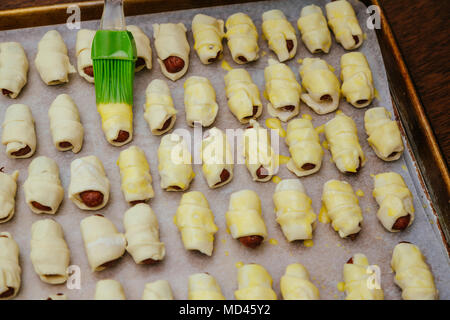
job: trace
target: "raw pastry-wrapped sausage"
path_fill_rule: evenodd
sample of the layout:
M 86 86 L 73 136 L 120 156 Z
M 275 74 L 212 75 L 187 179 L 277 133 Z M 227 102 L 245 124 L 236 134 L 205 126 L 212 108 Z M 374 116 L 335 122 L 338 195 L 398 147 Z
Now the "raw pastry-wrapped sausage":
M 325 126 L 325 135 L 330 147 L 332 158 L 338 169 L 343 173 L 356 173 L 364 166 L 366 159 L 358 140 L 356 124 L 351 118 L 342 113 L 337 113 L 334 119 L 327 122 Z
M 400 158 L 404 149 L 399 128 L 395 120 L 390 120 L 389 112 L 383 107 L 375 107 L 377 108 L 372 108 L 366 111 L 364 119 L 365 123 L 365 128 L 368 136 L 369 136 L 367 140 L 374 151 L 379 158 L 385 161 L 393 161 Z
M 189 56 L 190 48 L 186 36 L 186 29 L 183 23 L 174 24 L 170 22 L 165 24 L 154 24 L 153 26 L 155 43 L 155 47 L 157 52 L 159 65 L 160 64 L 162 73 L 168 78 L 173 81 L 175 81 L 183 76 L 187 72 L 189 63 Z
M 272 279 L 270 275 L 265 268 L 260 265 L 256 264 L 247 264 L 238 269 L 238 289 L 235 293 L 236 300 L 277 300 L 276 294 L 272 288 Z
M 165 280 L 157 280 L 157 281 L 149 283 L 146 284 L 144 290 L 142 297 L 142 300 L 173 300 L 173 296 L 171 288 L 169 282 Z
M 334 34 L 337 42 L 341 44 L 346 50 L 352 50 L 361 46 L 363 42 L 363 34 L 353 8 L 350 3 L 345 0 L 329 2 L 326 6 L 326 8 L 328 23 Z
M 115 280 L 109 279 L 99 280 L 96 285 L 95 297 L 93 298 L 96 300 L 126 300 L 125 294 L 121 283 Z
M 133 25 L 129 25 L 125 28 L 131 32 L 135 41 L 137 53 L 137 59 L 135 65 L 135 72 L 142 70 L 145 66 L 148 70 L 152 68 L 152 52 L 150 44 L 150 40 L 147 36 L 142 30 L 142 29 L 137 26 Z
M 159 237 L 159 227 L 156 215 L 155 214 L 149 205 L 141 203 L 127 210 L 124 216 L 125 237 L 127 241 L 127 245 L 126 250 L 130 253 L 137 264 L 152 264 L 163 259 L 165 254 L 165 248 L 164 243 L 160 242 Z
M 297 22 L 298 28 L 302 35 L 302 40 L 303 42 L 311 53 L 316 53 L 323 52 L 328 53 L 331 45 L 331 37 L 330 32 L 327 25 L 327 22 L 322 12 L 321 8 L 315 5 L 310 5 L 304 7 L 301 12 L 300 17 Z
M 2 94 L 10 97 L 11 98 L 16 98 L 27 82 L 27 74 L 29 66 L 26 54 L 20 43 L 16 42 L 5 42 L 0 44 L 0 90 Z
M 277 56 L 279 61 L 282 62 L 290 59 L 295 56 L 297 49 L 297 39 L 295 30 L 282 11 L 278 10 L 270 10 L 263 13 L 262 18 L 263 19 L 262 28 L 263 33 L 269 44 L 269 48 L 274 51 Z
M 154 197 L 154 192 L 152 186 L 152 177 L 150 173 L 150 168 L 144 152 L 140 147 L 132 146 L 127 149 L 122 151 L 121 152 L 117 163 L 119 167 L 122 181 L 121 188 L 127 202 L 133 205 L 141 202 L 145 202 Z
M 0 300 L 4 300 L 14 298 L 17 294 L 20 288 L 21 282 L 21 268 L 19 264 L 19 248 L 16 242 L 13 238 L 10 233 L 6 232 L 1 232 L 0 235 Z
M 202 126 L 207 127 L 211 125 L 215 120 L 218 110 L 218 105 L 216 101 L 216 93 L 209 80 L 206 77 L 192 76 L 185 81 L 184 86 L 185 91 L 184 94 L 184 100 L 186 116 L 186 120 L 189 126 L 194 126 L 196 122 L 199 122 Z
M 81 150 L 83 142 L 84 129 L 80 121 L 79 113 L 76 105 L 70 96 L 66 94 L 60 94 L 53 102 L 49 109 L 48 113 L 50 120 L 51 131 L 54 145 L 60 151 L 65 151 L 72 150 L 72 152 L 77 153 Z
M 402 298 L 405 300 L 434 300 L 438 299 L 438 292 L 435 285 L 433 275 L 430 268 L 427 264 L 423 255 L 418 247 L 410 243 L 403 242 L 396 245 L 394 249 L 391 262 L 391 266 L 395 274 L 394 282 L 402 289 Z
M 269 102 L 267 106 L 269 114 L 283 121 L 287 121 L 299 114 L 300 106 L 301 87 L 297 81 L 293 72 L 287 65 L 278 62 L 272 59 L 269 59 L 269 65 L 266 67 L 264 72 L 266 85 L 266 90 Z
M 300 240 L 312 239 L 312 232 L 315 226 L 316 216 L 311 206 L 312 201 L 308 196 L 305 189 L 299 179 L 285 179 L 278 183 L 273 196 L 274 206 L 275 204 L 276 220 L 280 225 L 285 236 L 289 242 Z
M 241 13 L 236 13 L 227 18 L 226 25 L 227 32 L 226 33 L 227 42 L 233 59 L 236 63 L 241 64 L 257 60 L 259 57 L 258 36 L 258 32 L 251 18 L 247 14 Z
M 192 29 L 194 40 L 194 49 L 196 50 L 200 60 L 204 64 L 209 64 L 219 59 L 222 54 L 223 50 L 222 40 L 224 36 L 224 21 L 213 17 L 202 14 L 198 14 L 194 16 L 192 23 Z
M 31 231 L 31 260 L 35 271 L 43 282 L 54 284 L 60 284 L 66 282 L 68 275 L 67 269 L 70 262 L 70 252 L 64 237 L 63 229 L 57 222 L 51 219 L 44 219 L 33 223 Z
M 298 263 L 287 265 L 285 273 L 282 277 L 280 283 L 280 287 L 282 295 L 284 300 L 319 300 L 320 296 L 319 291 L 315 285 L 310 281 L 310 277 L 308 272 L 306 268 L 302 265 Z
M 15 200 L 17 188 L 17 181 L 20 171 L 16 170 L 10 175 L 3 173 L 0 169 L 0 223 L 4 223 L 10 220 L 14 216 L 15 210 Z
M 338 79 L 330 69 L 330 67 L 324 60 L 317 58 L 305 58 L 299 70 L 302 80 L 302 85 L 306 92 L 301 94 L 301 100 L 319 114 L 324 114 L 329 113 L 337 109 L 339 105 L 340 93 L 340 84 Z
M 28 106 L 23 104 L 13 104 L 7 108 L 2 128 L 2 144 L 6 145 L 6 152 L 8 157 L 13 158 L 29 158 L 34 154 L 36 147 L 36 136 L 33 116 Z
M 258 118 L 262 112 L 262 104 L 258 87 L 253 81 L 249 73 L 244 69 L 231 69 L 225 76 L 225 88 L 229 107 L 234 116 L 243 124 L 248 123 L 252 119 Z
M 94 83 L 94 79 L 93 62 L 91 58 L 91 50 L 93 39 L 95 35 L 96 31 L 87 29 L 82 29 L 77 32 L 76 47 L 77 64 L 78 74 L 90 83 Z
M 311 120 L 307 119 L 293 119 L 288 124 L 287 128 L 286 143 L 289 147 L 289 151 L 291 155 L 291 158 L 287 164 L 287 168 L 299 177 L 300 177 L 312 174 L 320 170 L 324 153 L 320 143 L 319 136 L 312 124 Z
M 75 73 L 76 70 L 70 62 L 67 53 L 67 48 L 59 32 L 55 30 L 50 30 L 43 36 L 38 45 L 38 50 L 35 62 L 36 67 L 43 81 L 48 85 L 54 85 L 69 82 L 69 73 Z
M 125 253 L 126 245 L 126 240 L 124 235 L 118 232 L 114 224 L 109 220 L 101 215 L 95 215 L 83 219 L 80 224 L 83 241 L 88 261 L 92 271 L 100 271 L 105 269 L 114 261 L 120 258 Z
M 177 226 L 181 233 L 183 243 L 186 250 L 197 250 L 211 257 L 214 243 L 214 234 L 218 231 L 218 227 L 214 224 L 214 216 L 204 195 L 198 191 L 194 191 L 183 194 L 178 208 L 174 217 L 174 223 Z
M 158 152 L 158 170 L 162 181 L 160 182 L 161 188 L 167 191 L 183 191 L 189 188 L 191 182 L 195 175 L 192 166 L 192 157 L 183 138 L 176 134 L 169 134 L 162 137 Z
M 347 101 L 357 108 L 362 108 L 370 105 L 375 96 L 375 92 L 373 84 L 373 78 L 371 70 L 367 61 L 363 53 L 357 52 L 353 52 L 342 55 L 340 63 L 341 65 L 341 80 L 343 81 L 341 90 L 343 95 Z
M 64 197 L 64 191 L 59 176 L 59 168 L 57 164 L 54 160 L 44 156 L 41 156 L 34 159 L 30 164 L 28 170 L 28 177 L 25 182 L 23 187 L 27 204 L 34 213 L 40 213 L 55 214 L 57 211 Z
M 261 212 L 261 205 L 259 197 L 253 190 L 241 190 L 241 191 L 235 192 L 231 194 L 228 211 L 226 213 L 226 220 L 227 226 L 230 231 L 233 238 L 238 240 L 245 246 L 251 248 L 257 248 L 267 236 L 267 231 Z
M 188 300 L 225 300 L 220 287 L 215 278 L 207 273 L 198 273 L 189 276 L 188 285 Z
M 154 79 L 148 86 L 146 90 L 146 100 L 144 117 L 148 124 L 153 135 L 161 135 L 171 129 L 175 123 L 176 119 L 176 111 L 169 88 L 165 81 L 158 79 Z
M 414 217 L 414 210 L 412 194 L 406 185 L 402 177 L 398 173 L 392 172 L 386 172 L 374 176 L 374 186 L 373 195 L 380 207 L 377 213 L 378 218 L 385 228 L 391 232 L 397 232 L 405 229 L 412 224 Z
M 358 199 L 354 193 L 351 185 L 344 181 L 334 180 L 330 180 L 324 184 L 322 198 L 322 202 L 327 214 L 331 221 L 333 229 L 338 232 L 341 238 L 346 238 L 355 239 L 361 229 L 361 223 L 363 220 L 362 211 L 359 205 Z
M 99 159 L 95 156 L 88 156 L 83 158 L 75 159 L 71 164 L 71 179 L 69 187 L 69 199 L 73 201 L 81 210 L 98 210 L 104 207 L 107 203 L 109 199 L 110 182 L 106 176 L 103 165 Z

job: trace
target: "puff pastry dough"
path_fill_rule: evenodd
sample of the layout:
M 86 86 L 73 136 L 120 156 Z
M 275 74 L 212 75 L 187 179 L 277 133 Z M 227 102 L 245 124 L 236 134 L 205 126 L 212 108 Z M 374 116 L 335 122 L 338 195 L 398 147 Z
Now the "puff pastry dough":
M 131 32 L 135 41 L 137 53 L 137 58 L 135 66 L 135 72 L 140 72 L 145 66 L 148 70 L 152 68 L 152 50 L 150 44 L 150 40 L 147 36 L 142 29 L 137 26 L 133 25 L 129 25 L 125 28 Z
M 70 262 L 70 252 L 64 237 L 64 233 L 60 224 L 51 219 L 44 219 L 33 223 L 31 230 L 31 252 L 30 257 L 35 271 L 42 281 L 51 284 L 60 284 L 66 282 L 68 275 L 67 269 Z
M 144 290 L 142 297 L 142 300 L 173 300 L 173 296 L 171 288 L 169 282 L 165 280 L 157 280 L 157 281 L 149 283 L 146 284 Z
M 391 232 L 397 232 L 407 228 L 411 225 L 415 218 L 412 194 L 406 185 L 401 175 L 394 172 L 386 172 L 374 176 L 374 186 L 373 195 L 380 207 L 377 213 L 377 217 L 385 228 Z
M 354 193 L 351 185 L 344 181 L 334 180 L 330 180 L 324 184 L 322 198 L 322 202 L 327 214 L 331 221 L 333 229 L 338 232 L 339 235 L 342 239 L 347 237 L 354 239 L 361 230 L 361 223 L 363 220 L 362 211 L 359 205 L 358 199 Z
M 282 277 L 280 283 L 280 287 L 282 295 L 284 300 L 319 300 L 320 296 L 319 291 L 315 285 L 310 281 L 310 277 L 308 272 L 306 268 L 302 265 L 298 263 L 294 263 L 287 266 L 285 273 Z
M 30 164 L 28 170 L 28 177 L 23 185 L 26 201 L 31 211 L 38 214 L 40 213 L 55 214 L 57 211 L 64 197 L 64 190 L 61 184 L 59 173 L 59 168 L 56 162 L 52 159 L 44 156 L 41 156 L 34 159 Z
M 239 64 L 243 64 L 257 60 L 259 57 L 258 36 L 258 32 L 251 18 L 247 14 L 239 12 L 232 15 L 226 20 L 226 28 L 227 30 L 225 35 L 233 60 Z
M 204 195 L 198 191 L 194 191 L 183 194 L 174 218 L 174 222 L 181 233 L 183 243 L 186 250 L 197 250 L 211 257 L 214 243 L 214 234 L 218 231 L 218 227 L 214 224 L 214 216 Z
M 10 233 L 6 232 L 0 232 L 0 300 L 4 300 L 14 298 L 17 294 L 20 288 L 21 282 L 21 268 L 19 264 L 19 248 L 16 242 L 13 238 Z
M 38 45 L 38 50 L 35 62 L 36 67 L 43 81 L 48 85 L 55 85 L 69 82 L 69 73 L 75 73 L 76 70 L 69 60 L 67 52 L 67 48 L 59 32 L 55 30 L 50 30 L 43 36 Z
M 341 80 L 343 81 L 341 89 L 343 95 L 350 104 L 357 108 L 362 108 L 370 105 L 375 96 L 375 90 L 373 84 L 373 78 L 371 70 L 367 61 L 363 53 L 357 52 L 353 52 L 342 55 L 340 63 L 341 65 Z
M 311 53 L 317 53 L 321 52 L 328 53 L 331 45 L 331 37 L 330 32 L 327 25 L 327 22 L 324 16 L 321 8 L 315 5 L 310 5 L 304 7 L 301 11 L 300 17 L 297 22 L 298 29 L 299 29 L 302 35 L 302 40 L 303 42 Z
M 95 295 L 94 300 L 126 300 L 125 294 L 121 283 L 115 280 L 109 279 L 99 280 L 96 285 Z
M 114 224 L 102 215 L 93 215 L 82 220 L 80 224 L 82 236 L 84 243 L 85 251 L 92 271 L 102 271 L 107 267 L 109 263 L 118 259 L 125 253 L 126 245 L 126 240 L 124 235 L 118 232 Z
M 329 25 L 333 32 L 336 38 L 336 41 L 342 45 L 347 50 L 352 50 L 361 46 L 363 42 L 363 34 L 353 8 L 349 2 L 345 0 L 341 0 L 330 2 L 325 6 Z
M 79 75 L 89 82 L 94 84 L 93 63 L 91 56 L 91 52 L 92 44 L 96 31 L 87 29 L 82 29 L 77 32 L 76 45 L 77 67 Z
M 263 21 L 262 28 L 263 33 L 268 42 L 269 48 L 274 51 L 277 56 L 279 61 L 282 62 L 290 59 L 295 56 L 297 49 L 297 39 L 295 30 L 282 11 L 278 10 L 270 10 L 263 13 L 262 18 Z
M 127 242 L 126 250 L 130 253 L 137 264 L 151 264 L 163 259 L 165 255 L 165 245 L 159 239 L 159 227 L 156 215 L 155 214 L 149 205 L 141 203 L 127 210 L 124 216 L 125 237 Z
M 226 300 L 222 293 L 219 285 L 215 278 L 207 273 L 198 273 L 189 276 L 188 285 L 188 300 Z
M 269 102 L 267 105 L 268 111 L 270 115 L 276 117 L 285 122 L 299 114 L 300 106 L 301 87 L 297 81 L 293 72 L 287 65 L 278 62 L 272 59 L 269 59 L 269 64 L 264 71 L 266 92 L 267 92 Z
M 222 40 L 225 36 L 224 31 L 224 21 L 204 14 L 198 14 L 194 16 L 192 23 L 192 29 L 194 40 L 194 48 L 197 52 L 199 59 L 204 64 L 209 64 L 219 59 L 222 54 L 223 50 Z
M 0 171 L 0 223 L 4 223 L 8 221 L 13 218 L 15 211 L 15 200 L 17 189 L 17 181 L 20 171 L 16 170 L 10 175 Z
M 238 289 L 235 293 L 235 298 L 238 300 L 277 300 L 277 296 L 272 287 L 272 279 L 270 275 L 265 268 L 260 265 L 256 264 L 247 264 L 238 269 Z
M 184 94 L 184 100 L 186 116 L 186 120 L 189 126 L 194 127 L 195 122 L 199 122 L 202 126 L 207 127 L 211 125 L 215 120 L 218 110 L 218 105 L 216 101 L 216 93 L 209 80 L 206 77 L 192 76 L 185 81 L 184 86 L 185 91 Z
M 177 111 L 176 111 L 170 91 L 169 87 L 165 81 L 158 79 L 154 79 L 148 86 L 146 90 L 146 100 L 144 117 L 148 124 L 153 135 L 161 135 L 170 130 L 175 125 Z
M 393 161 L 400 158 L 404 149 L 399 128 L 395 120 L 390 120 L 390 113 L 383 107 L 377 107 L 366 110 L 364 118 L 366 133 L 369 136 L 367 140 L 374 151 L 379 158 L 385 161 Z
M 289 147 L 289 151 L 291 155 L 291 158 L 287 164 L 288 169 L 299 177 L 300 177 L 312 174 L 320 170 L 324 153 L 320 143 L 319 136 L 312 124 L 311 120 L 307 119 L 293 119 L 288 124 L 287 128 L 286 143 Z
M 365 165 L 366 159 L 358 140 L 357 130 L 355 122 L 349 117 L 342 113 L 337 113 L 336 116 L 325 124 L 325 137 L 328 142 L 333 160 L 339 170 L 343 173 L 356 173 Z
M 17 42 L 5 42 L 0 44 L 0 90 L 2 94 L 10 97 L 11 98 L 16 98 L 27 82 L 27 74 L 29 66 L 28 60 L 25 52 L 21 44 Z
M 247 123 L 252 119 L 256 119 L 262 114 L 262 103 L 260 99 L 260 93 L 258 87 L 253 81 L 249 73 L 244 69 L 231 69 L 225 76 L 225 87 L 228 104 L 230 110 L 237 119 L 243 124 Z
M 23 104 L 13 104 L 7 108 L 2 126 L 2 144 L 6 146 L 6 153 L 9 158 L 29 158 L 34 154 L 36 147 L 36 136 L 33 116 L 28 106 Z
M 189 188 L 190 183 L 195 176 L 192 166 L 192 158 L 186 143 L 182 137 L 174 133 L 163 136 L 158 151 L 158 169 L 161 180 L 160 182 L 161 188 L 167 191 L 183 191 Z
M 66 151 L 70 150 L 75 153 L 78 153 L 82 148 L 84 133 L 84 129 L 81 123 L 78 109 L 75 103 L 69 95 L 65 94 L 61 94 L 54 100 L 49 109 L 48 113 L 50 121 L 50 125 L 54 146 L 60 151 Z
M 434 300 L 438 299 L 438 291 L 435 285 L 433 275 L 423 255 L 418 247 L 410 243 L 403 242 L 396 245 L 394 249 L 391 262 L 391 266 L 395 274 L 394 281 L 402 290 L 402 298 L 405 300 Z

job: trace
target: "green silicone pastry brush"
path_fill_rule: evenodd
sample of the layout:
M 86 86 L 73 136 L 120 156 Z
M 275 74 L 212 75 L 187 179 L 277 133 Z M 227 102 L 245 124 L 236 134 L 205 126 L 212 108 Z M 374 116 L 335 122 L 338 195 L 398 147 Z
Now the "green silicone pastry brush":
M 132 111 L 133 101 L 133 89 L 135 62 L 137 57 L 135 42 L 131 33 L 126 30 L 122 0 L 105 0 L 104 9 L 101 22 L 100 30 L 97 31 L 93 40 L 91 56 L 93 61 L 95 88 L 97 109 L 102 119 L 102 128 L 108 142 L 115 146 L 121 146 L 131 141 L 133 132 L 133 115 Z

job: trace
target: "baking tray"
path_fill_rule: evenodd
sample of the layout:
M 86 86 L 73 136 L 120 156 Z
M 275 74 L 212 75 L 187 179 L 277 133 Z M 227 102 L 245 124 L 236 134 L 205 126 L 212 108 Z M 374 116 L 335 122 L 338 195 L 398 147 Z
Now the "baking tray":
M 16 168 L 21 170 L 16 217 L 10 222 L 0 226 L 0 230 L 11 231 L 19 243 L 23 270 L 23 284 L 17 299 L 39 299 L 56 292 L 65 292 L 72 300 L 93 298 L 95 283 L 98 279 L 113 278 L 122 282 L 128 298 L 139 299 L 145 282 L 163 278 L 170 280 L 176 299 L 187 298 L 187 276 L 194 272 L 208 271 L 217 278 L 226 297 L 230 299 L 237 285 L 235 262 L 257 262 L 266 267 L 273 277 L 275 290 L 279 293 L 279 280 L 289 262 L 301 262 L 310 270 L 313 281 L 319 288 L 322 298 L 329 299 L 343 298 L 343 294 L 335 287 L 342 278 L 342 267 L 348 257 L 357 252 L 367 253 L 370 262 L 380 266 L 382 273 L 382 284 L 387 299 L 400 298 L 400 290 L 394 286 L 389 264 L 393 246 L 399 241 L 406 240 L 419 244 L 434 272 L 441 298 L 450 299 L 448 248 L 443 234 L 445 220 L 440 227 L 436 214 L 449 212 L 445 207 L 447 196 L 440 200 L 449 173 L 436 164 L 433 174 L 438 170 L 443 178 L 438 185 L 435 179 L 428 179 L 422 149 L 429 146 L 426 158 L 437 161 L 441 158 L 432 133 L 388 26 L 382 14 L 382 29 L 377 31 L 381 48 L 391 49 L 390 62 L 401 71 L 390 87 L 395 109 L 391 105 L 388 91 L 380 92 L 380 104 L 392 110 L 401 121 L 409 142 L 401 162 L 391 165 L 374 158 L 379 167 L 375 173 L 392 170 L 402 173 L 414 195 L 417 217 L 412 227 L 399 234 L 391 234 L 385 231 L 375 217 L 377 206 L 371 195 L 372 187 L 369 163 L 357 177 L 343 177 L 329 160 L 329 152 L 325 151 L 323 174 L 326 169 L 333 170 L 333 175 L 316 174 L 302 179 L 313 199 L 313 207 L 318 214 L 323 183 L 332 177 L 350 181 L 355 189 L 362 189 L 366 195 L 361 200 L 365 220 L 361 237 L 353 242 L 342 240 L 326 225 L 319 223 L 312 248 L 307 248 L 300 244 L 288 244 L 275 221 L 271 196 L 261 196 L 270 238 L 278 241 L 268 241 L 255 251 L 245 250 L 225 232 L 224 215 L 230 193 L 243 188 L 236 180 L 219 190 L 208 190 L 203 179 L 200 166 L 194 166 L 197 176 L 189 190 L 203 190 L 214 212 L 219 231 L 216 235 L 215 252 L 211 258 L 185 251 L 176 228 L 171 221 L 182 194 L 164 192 L 160 189 L 156 161 L 150 161 L 156 196 L 151 202 L 160 222 L 162 240 L 167 244 L 167 258 L 157 266 L 136 266 L 128 254 L 114 267 L 98 273 L 91 273 L 88 267 L 79 230 L 79 221 L 88 215 L 77 208 L 66 198 L 54 219 L 62 224 L 72 255 L 72 264 L 80 265 L 82 272 L 82 290 L 69 290 L 63 285 L 53 286 L 40 282 L 32 267 L 29 257 L 30 228 L 33 221 L 44 218 L 31 213 L 24 203 L 22 185 L 27 175 L 26 169 L 31 159 L 13 162 L 0 152 L 0 160 L 9 172 Z M 48 155 L 60 163 L 62 181 L 66 191 L 69 181 L 69 164 L 75 158 L 90 154 L 97 154 L 104 162 L 112 187 L 110 204 L 101 211 L 122 230 L 122 216 L 127 207 L 120 191 L 120 178 L 115 163 L 120 149 L 114 149 L 115 157 L 108 157 L 101 151 L 113 148 L 105 142 L 94 106 L 93 87 L 75 74 L 68 85 L 49 88 L 42 83 L 34 67 L 34 57 L 38 40 L 48 28 L 30 28 L 23 39 L 19 39 L 26 49 L 30 63 L 29 83 L 15 102 L 5 98 L 0 99 L 2 119 L 5 107 L 12 103 L 25 102 L 31 107 L 34 115 L 40 112 L 46 114 L 48 106 L 57 94 L 69 92 L 78 104 L 84 126 L 89 128 L 85 136 L 86 142 L 80 155 L 53 151 L 47 121 L 37 121 L 38 155 Z M 127 18 L 127 23 L 140 25 L 148 35 L 152 35 L 151 22 L 183 21 L 189 29 L 193 15 L 200 12 L 225 19 L 231 13 L 242 11 L 249 13 L 260 31 L 262 11 L 278 8 L 284 11 L 295 26 L 301 8 L 309 2 L 273 1 L 223 7 L 219 15 L 216 8 L 201 9 Z M 135 101 L 135 136 L 133 144 L 143 147 L 150 160 L 154 157 L 160 138 L 151 136 L 142 117 L 145 87 L 154 77 L 163 78 L 153 56 L 155 69 L 137 74 Z M 67 5 L 0 12 L 0 25 L 4 29 L 34 26 L 65 21 Z M 164 10 L 186 8 L 186 2 L 176 7 L 175 2 L 143 1 L 126 1 L 126 14 L 153 12 L 158 9 Z M 216 90 L 221 111 L 216 124 L 220 123 L 220 117 L 229 118 L 234 128 L 240 126 L 227 109 L 223 88 L 222 70 L 219 77 L 211 79 Z M 271 54 L 264 41 L 259 39 L 260 48 L 268 54 L 257 63 L 246 66 L 263 92 L 262 68 Z M 261 194 L 271 195 L 275 187 L 273 183 L 260 184 L 251 182 L 245 166 L 236 166 L 235 176 L 245 176 L 250 188 Z M 176 127 L 186 128 L 180 88 L 187 76 L 170 86 L 179 112 Z M 80 2 L 83 20 L 100 18 L 101 2 Z M 75 31 L 70 31 L 63 26 L 54 26 L 62 33 L 69 50 L 70 59 L 74 62 Z M 314 126 L 324 123 L 333 116 L 318 116 L 302 103 L 301 113 L 312 114 Z M 363 110 L 357 110 L 341 102 L 344 112 L 354 116 L 360 128 Z M 307 56 L 305 47 L 299 41 L 299 52 L 289 64 L 294 71 L 299 67 L 294 60 Z M 359 137 L 365 153 L 375 157 L 365 141 L 365 132 L 359 129 Z M 418 148 L 416 134 L 419 127 L 425 134 L 427 143 Z M 85 89 L 92 91 L 89 103 L 79 104 L 80 95 L 85 95 Z M 191 51 L 192 76 L 197 69 L 192 65 L 200 63 L 195 53 Z M 283 167 L 278 175 L 285 179 L 295 177 Z M 361 6 L 358 12 L 361 25 L 365 28 L 364 11 Z M 32 84 L 40 87 L 45 94 L 33 95 Z M 375 76 L 375 85 L 386 78 L 384 72 Z M 396 85 L 402 85 L 408 94 L 399 95 Z M 368 31 L 368 41 L 376 41 L 375 33 Z M 97 28 L 98 22 L 91 22 L 81 27 Z M 9 36 L 12 32 L 0 32 L 0 41 Z M 291 3 L 298 4 L 298 10 L 286 10 Z M 212 5 L 220 2 L 202 1 L 198 5 Z M 280 142 L 282 154 L 288 155 L 283 141 Z M 226 48 L 225 59 L 233 65 Z M 378 64 L 382 64 L 381 56 L 375 55 Z M 334 42 L 332 50 L 342 50 Z M 192 34 L 188 35 L 192 51 Z M 269 117 L 265 110 L 262 120 Z

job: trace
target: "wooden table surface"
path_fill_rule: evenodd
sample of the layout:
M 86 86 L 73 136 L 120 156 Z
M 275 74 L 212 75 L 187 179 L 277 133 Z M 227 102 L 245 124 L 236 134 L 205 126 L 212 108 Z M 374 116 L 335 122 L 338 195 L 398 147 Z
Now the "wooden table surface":
M 450 56 L 450 27 L 448 23 L 450 19 L 450 0 L 380 0 L 381 4 L 394 33 L 405 61 L 430 121 L 445 160 L 450 164 L 450 126 L 449 107 L 450 101 L 449 96 L 450 90 L 450 65 L 448 61 Z M 64 3 L 87 1 L 88 0 L 1 0 L 0 5 L 0 10 Z M 202 0 L 183 0 L 183 2 L 195 3 L 206 2 Z M 171 1 L 182 1 L 180 0 L 167 0 L 169 6 Z

